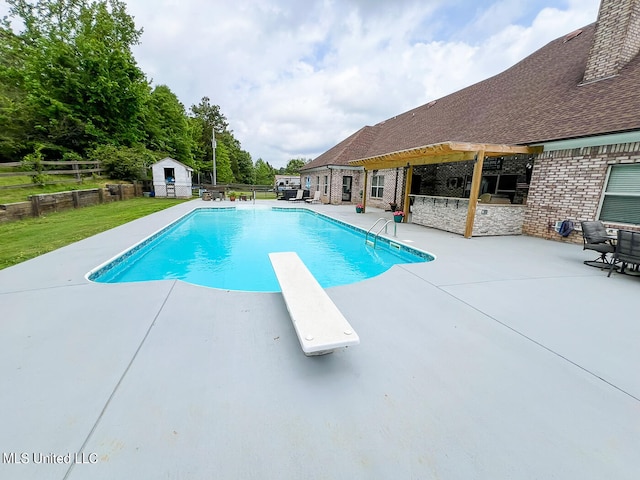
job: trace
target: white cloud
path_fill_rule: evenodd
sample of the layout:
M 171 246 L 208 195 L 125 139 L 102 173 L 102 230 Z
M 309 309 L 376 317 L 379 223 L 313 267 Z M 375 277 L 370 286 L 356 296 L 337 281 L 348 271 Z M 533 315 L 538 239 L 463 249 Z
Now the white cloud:
M 141 45 L 133 49 L 139 65 L 156 84 L 167 84 L 188 108 L 206 96 L 221 107 L 238 139 L 255 160 L 260 157 L 276 166 L 283 166 L 291 157 L 313 158 L 365 125 L 371 125 L 496 74 L 512 65 L 548 42 L 596 19 L 599 0 L 534 0 L 525 3 L 518 0 L 477 1 L 465 0 L 307 0 L 127 0 L 128 9 L 144 32 Z

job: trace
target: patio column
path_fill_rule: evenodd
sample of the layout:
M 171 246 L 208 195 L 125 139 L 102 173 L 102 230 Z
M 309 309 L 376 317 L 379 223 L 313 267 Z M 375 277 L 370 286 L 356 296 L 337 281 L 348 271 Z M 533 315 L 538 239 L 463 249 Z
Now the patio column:
M 408 164 L 408 168 L 404 169 L 406 177 L 405 180 L 405 190 L 403 202 L 404 210 L 405 214 L 402 221 L 405 223 L 409 220 L 408 219 L 410 208 L 410 193 L 412 185 L 412 179 L 413 165 Z
M 368 171 L 365 167 L 364 174 L 363 191 L 362 198 L 363 212 L 366 212 L 366 207 L 367 189 L 367 185 Z
M 472 237 L 476 210 L 482 174 L 485 151 L 483 150 L 477 152 L 475 162 L 471 187 L 469 201 L 464 237 L 468 238 Z

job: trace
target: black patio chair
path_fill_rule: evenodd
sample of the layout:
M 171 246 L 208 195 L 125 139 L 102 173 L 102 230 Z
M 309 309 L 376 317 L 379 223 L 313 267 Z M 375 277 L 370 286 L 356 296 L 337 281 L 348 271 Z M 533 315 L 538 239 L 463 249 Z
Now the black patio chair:
M 595 267 L 603 268 L 608 267 L 611 263 L 607 257 L 608 254 L 613 254 L 615 250 L 615 246 L 612 242 L 612 238 L 608 235 L 604 224 L 600 221 L 582 221 L 581 223 L 583 238 L 583 250 L 592 250 L 600 253 L 600 257 L 592 261 L 584 261 L 584 264 Z
M 622 230 L 618 230 L 617 241 L 611 264 L 610 262 L 608 277 L 610 276 L 612 271 L 617 264 L 620 264 L 620 273 L 625 273 L 625 269 L 632 264 L 636 272 L 640 266 L 640 232 Z

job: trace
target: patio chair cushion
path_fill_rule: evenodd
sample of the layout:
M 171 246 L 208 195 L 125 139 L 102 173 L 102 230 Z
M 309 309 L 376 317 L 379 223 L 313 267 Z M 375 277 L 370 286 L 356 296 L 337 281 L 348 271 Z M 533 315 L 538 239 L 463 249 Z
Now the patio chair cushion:
M 610 239 L 608 235 L 605 227 L 603 223 L 599 221 L 582 221 L 581 224 L 584 239 L 586 244 L 596 244 L 608 242 Z
M 591 250 L 602 253 L 613 253 L 615 250 L 615 246 L 609 243 L 596 243 L 594 244 L 589 244 L 585 246 L 585 249 L 590 250 Z

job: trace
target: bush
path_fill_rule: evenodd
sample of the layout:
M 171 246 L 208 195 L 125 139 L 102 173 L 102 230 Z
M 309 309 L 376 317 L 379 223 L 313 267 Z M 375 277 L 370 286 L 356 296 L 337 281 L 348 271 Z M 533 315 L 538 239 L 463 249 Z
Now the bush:
M 156 160 L 154 154 L 150 151 L 143 147 L 118 147 L 111 145 L 101 145 L 92 150 L 89 154 L 89 159 L 100 161 L 103 169 L 107 176 L 114 179 L 128 180 L 130 181 L 148 179 L 148 169 Z
M 43 185 L 46 181 L 46 175 L 42 173 L 44 169 L 41 162 L 45 159 L 42 153 L 43 145 L 38 145 L 33 152 L 24 156 L 21 165 L 21 170 L 29 172 L 36 172 L 31 178 L 32 182 L 37 185 Z

